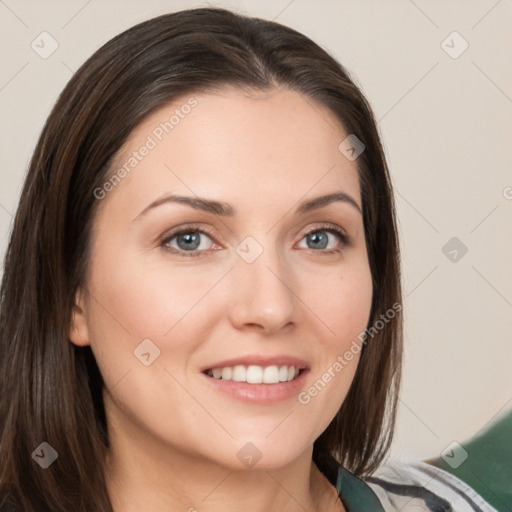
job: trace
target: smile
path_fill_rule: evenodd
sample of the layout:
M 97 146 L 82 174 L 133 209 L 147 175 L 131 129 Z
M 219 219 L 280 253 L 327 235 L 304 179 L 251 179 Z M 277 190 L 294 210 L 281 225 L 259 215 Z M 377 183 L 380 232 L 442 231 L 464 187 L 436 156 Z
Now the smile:
M 249 384 L 277 384 L 281 382 L 285 382 L 290 381 L 299 376 L 301 371 L 298 367 L 283 365 L 279 366 L 275 365 L 265 367 L 254 365 L 245 366 L 243 365 L 235 365 L 237 366 L 210 369 L 205 372 L 209 376 L 219 380 L 241 382 L 245 382 Z
M 223 395 L 247 403 L 259 405 L 269 405 L 291 399 L 296 399 L 297 395 L 306 387 L 306 379 L 310 369 L 301 369 L 291 366 L 268 366 L 264 367 L 253 365 L 245 366 L 237 365 L 233 367 L 225 367 L 206 370 L 200 374 L 207 380 L 207 384 Z M 285 376 L 286 369 L 286 381 Z

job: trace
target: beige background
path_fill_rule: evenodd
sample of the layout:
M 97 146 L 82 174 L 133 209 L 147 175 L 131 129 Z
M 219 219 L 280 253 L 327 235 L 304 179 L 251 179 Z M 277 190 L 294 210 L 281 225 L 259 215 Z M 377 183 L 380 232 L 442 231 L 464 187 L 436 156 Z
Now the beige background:
M 374 107 L 387 151 L 396 190 L 403 250 L 406 328 L 406 361 L 399 422 L 393 449 L 393 455 L 422 457 L 439 455 L 452 441 L 463 441 L 482 429 L 494 416 L 512 405 L 511 349 L 512 307 L 512 180 L 510 143 L 512 134 L 511 0 L 445 1 L 408 0 L 380 1 L 250 1 L 213 3 L 289 25 L 311 37 L 348 67 Z M 74 70 L 102 44 L 129 26 L 162 13 L 208 4 L 186 1 L 83 0 L 39 1 L 0 0 L 0 109 L 0 255 L 3 259 L 10 227 L 29 158 L 49 110 Z M 43 60 L 30 46 L 46 30 L 60 45 L 52 55 Z M 468 252 L 453 263 L 441 250 L 455 236 L 468 247 Z M 470 46 L 459 57 L 454 57 L 466 43 Z

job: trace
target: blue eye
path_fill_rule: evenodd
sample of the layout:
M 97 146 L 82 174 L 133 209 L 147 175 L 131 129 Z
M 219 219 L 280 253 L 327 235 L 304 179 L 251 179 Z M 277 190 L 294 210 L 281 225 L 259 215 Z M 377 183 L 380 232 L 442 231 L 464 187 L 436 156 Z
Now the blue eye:
M 202 252 L 206 251 L 213 241 L 209 234 L 202 230 L 190 227 L 186 227 L 175 232 L 166 237 L 161 243 L 162 247 L 171 252 L 186 256 L 199 256 Z M 209 243 L 201 239 L 205 237 L 211 242 Z
M 339 229 L 332 227 L 327 228 L 317 227 L 305 234 L 302 240 L 306 240 L 307 248 L 323 254 L 341 253 L 341 247 L 350 245 L 350 240 L 348 236 Z M 339 239 L 338 244 L 329 239 L 334 236 L 333 235 Z
M 165 236 L 160 244 L 163 249 L 173 254 L 185 257 L 193 257 L 200 256 L 210 249 L 217 250 L 223 248 L 215 242 L 213 236 L 206 231 L 194 226 L 186 226 Z M 305 234 L 302 238 L 300 242 L 306 241 L 306 247 L 300 246 L 298 247 L 307 249 L 319 254 L 326 255 L 340 253 L 344 247 L 351 245 L 351 239 L 339 228 L 330 224 L 326 226 L 317 226 Z

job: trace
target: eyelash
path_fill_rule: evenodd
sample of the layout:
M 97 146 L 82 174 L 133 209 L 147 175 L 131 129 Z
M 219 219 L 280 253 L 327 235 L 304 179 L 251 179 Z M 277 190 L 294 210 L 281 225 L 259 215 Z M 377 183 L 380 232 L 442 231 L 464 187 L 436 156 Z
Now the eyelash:
M 160 245 L 165 251 L 185 257 L 200 257 L 205 251 L 191 251 L 189 252 L 169 247 L 167 244 L 178 236 L 183 234 L 198 233 L 205 235 L 212 239 L 213 242 L 216 243 L 214 236 L 208 229 L 202 228 L 195 225 L 187 225 L 167 235 L 161 240 Z M 338 236 L 342 247 L 348 247 L 352 245 L 352 241 L 350 237 L 333 224 L 326 223 L 316 226 L 302 235 L 301 240 L 312 233 L 321 232 L 327 232 Z M 343 249 L 337 248 L 339 249 L 320 250 L 308 249 L 313 252 L 324 255 L 328 255 L 341 253 Z

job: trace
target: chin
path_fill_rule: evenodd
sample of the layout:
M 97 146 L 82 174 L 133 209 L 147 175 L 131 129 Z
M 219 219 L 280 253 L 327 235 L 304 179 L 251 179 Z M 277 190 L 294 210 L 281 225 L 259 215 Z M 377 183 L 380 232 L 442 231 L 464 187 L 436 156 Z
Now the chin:
M 298 458 L 306 456 L 311 457 L 311 453 L 313 441 L 309 442 L 303 438 L 297 439 L 285 432 L 280 436 L 273 433 L 267 438 L 263 435 L 259 437 L 257 436 L 249 436 L 239 437 L 231 443 L 231 447 L 225 450 L 224 454 L 229 453 L 233 455 L 227 458 L 223 457 L 222 463 L 227 466 L 232 470 L 238 471 L 243 470 L 276 470 L 287 466 L 297 460 Z

